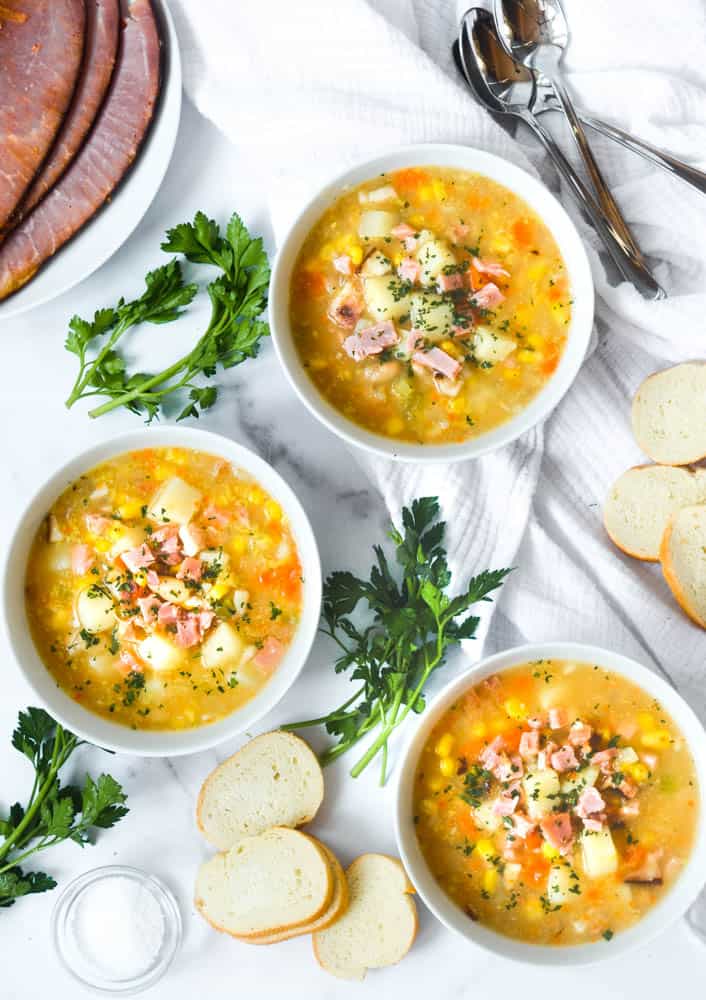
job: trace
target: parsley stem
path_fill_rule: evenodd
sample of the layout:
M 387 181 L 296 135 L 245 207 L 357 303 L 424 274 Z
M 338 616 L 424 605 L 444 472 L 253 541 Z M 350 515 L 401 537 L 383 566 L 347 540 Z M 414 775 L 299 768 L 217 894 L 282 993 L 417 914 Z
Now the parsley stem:
M 362 687 L 342 705 L 335 712 L 330 713 L 323 717 L 294 723 L 285 724 L 279 727 L 285 731 L 294 731 L 300 728 L 307 728 L 323 724 L 329 721 L 337 719 L 344 715 L 346 709 L 357 699 L 364 693 L 364 687 Z

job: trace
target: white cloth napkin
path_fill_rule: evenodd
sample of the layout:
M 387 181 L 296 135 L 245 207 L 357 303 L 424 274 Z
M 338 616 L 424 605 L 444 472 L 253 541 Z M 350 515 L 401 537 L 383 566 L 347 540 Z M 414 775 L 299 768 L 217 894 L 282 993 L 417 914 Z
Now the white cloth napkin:
M 635 562 L 617 552 L 604 537 L 601 508 L 611 482 L 626 468 L 643 460 L 629 430 L 629 399 L 641 380 L 657 367 L 703 354 L 706 301 L 706 198 L 616 145 L 596 138 L 595 149 L 614 192 L 669 298 L 661 303 L 644 302 L 631 287 L 607 276 L 597 237 L 583 225 L 567 195 L 563 198 L 588 243 L 597 294 L 598 345 L 565 399 L 546 424 L 494 456 L 452 467 L 410 467 L 357 456 L 381 491 L 392 514 L 415 495 L 438 493 L 451 526 L 452 562 L 467 575 L 486 566 L 516 565 L 518 569 L 503 591 L 486 647 L 562 637 L 608 645 L 668 673 L 705 718 L 706 688 L 702 680 L 704 635 L 677 611 L 657 567 Z M 555 191 L 559 183 L 532 139 L 521 129 L 515 141 L 476 104 L 456 76 L 449 49 L 461 10 L 443 0 L 283 0 L 246 4 L 223 0 L 172 0 L 184 56 L 185 89 L 198 108 L 227 134 L 267 188 L 275 233 L 281 233 L 304 198 L 346 164 L 407 142 L 441 141 L 471 144 L 494 152 L 540 174 Z M 575 96 L 590 110 L 698 164 L 706 147 L 706 10 L 702 0 L 673 0 L 669 7 L 646 0 L 565 0 L 573 38 L 566 62 Z

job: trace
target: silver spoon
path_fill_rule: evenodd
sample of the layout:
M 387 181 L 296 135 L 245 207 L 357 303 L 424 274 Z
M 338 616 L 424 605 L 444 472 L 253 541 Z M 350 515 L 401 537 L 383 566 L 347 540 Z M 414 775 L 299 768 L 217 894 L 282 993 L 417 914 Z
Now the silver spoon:
M 658 295 L 658 287 L 648 270 L 641 252 L 606 183 L 591 149 L 561 73 L 561 61 L 569 40 L 569 28 L 560 0 L 494 0 L 494 10 L 501 43 L 516 61 L 544 75 L 551 81 L 570 126 L 573 137 L 598 195 L 599 201 L 625 246 L 642 266 L 646 275 L 646 290 L 648 294 L 649 279 L 654 284 L 653 297 Z
M 492 16 L 486 9 L 472 7 L 463 17 L 459 38 L 453 47 L 453 53 L 460 70 L 479 102 L 495 115 L 521 119 L 533 131 L 545 148 L 580 206 L 584 210 L 604 242 L 611 257 L 625 279 L 631 282 L 645 297 L 662 298 L 664 294 L 644 266 L 628 251 L 610 219 L 606 215 L 553 138 L 537 118 L 534 112 L 537 90 L 533 75 L 507 57 L 500 43 Z M 504 72 L 499 60 L 504 60 L 508 72 Z

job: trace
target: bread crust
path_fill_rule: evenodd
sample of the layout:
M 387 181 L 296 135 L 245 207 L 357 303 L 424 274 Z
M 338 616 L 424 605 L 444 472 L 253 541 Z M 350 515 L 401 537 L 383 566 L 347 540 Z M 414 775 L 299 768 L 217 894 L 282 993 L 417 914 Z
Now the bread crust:
M 678 515 L 674 514 L 670 519 L 665 529 L 660 549 L 660 559 L 664 577 L 675 599 L 683 611 L 692 621 L 703 629 L 706 629 L 706 619 L 695 610 L 690 603 L 685 590 L 678 577 L 675 570 L 671 552 L 671 542 L 675 523 Z

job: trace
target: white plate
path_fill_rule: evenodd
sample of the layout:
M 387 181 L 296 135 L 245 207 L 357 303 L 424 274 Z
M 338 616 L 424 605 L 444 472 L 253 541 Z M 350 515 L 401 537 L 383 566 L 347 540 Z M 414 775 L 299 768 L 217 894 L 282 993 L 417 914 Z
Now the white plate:
M 110 200 L 78 234 L 51 259 L 27 285 L 0 304 L 0 321 L 20 314 L 46 303 L 64 293 L 89 276 L 116 252 L 132 233 L 148 209 L 162 183 L 175 146 L 181 111 L 181 63 L 176 32 L 166 0 L 152 0 L 163 42 L 163 79 L 155 117 L 135 163 Z

